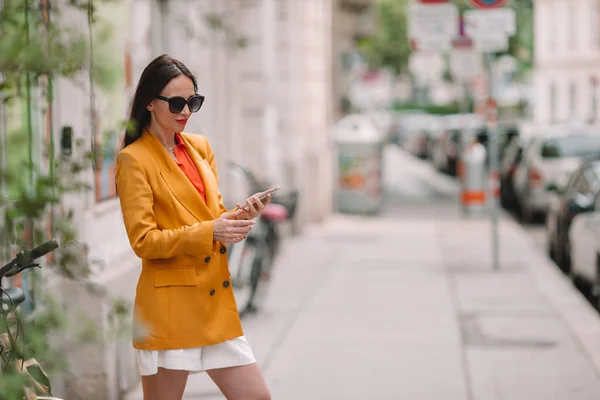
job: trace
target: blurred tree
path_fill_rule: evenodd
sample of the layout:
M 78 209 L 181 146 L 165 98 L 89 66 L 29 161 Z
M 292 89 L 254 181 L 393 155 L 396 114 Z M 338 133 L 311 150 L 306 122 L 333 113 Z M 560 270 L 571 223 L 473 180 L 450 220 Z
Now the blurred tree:
M 376 28 L 374 34 L 369 37 L 362 37 L 358 40 L 357 47 L 364 57 L 369 66 L 375 68 L 384 67 L 388 67 L 397 75 L 407 71 L 408 61 L 411 50 L 408 40 L 407 23 L 407 7 L 411 0 L 376 0 L 374 7 L 375 9 Z
M 0 0 L 0 97 L 3 101 L 0 108 L 6 105 L 23 104 L 25 111 L 23 117 L 24 126 L 17 140 L 22 142 L 25 135 L 28 146 L 28 160 L 21 160 L 15 169 L 0 168 L 0 181 L 11 188 L 10 197 L 0 196 L 0 253 L 5 261 L 12 257 L 14 249 L 30 248 L 48 239 L 49 234 L 58 239 L 61 247 L 54 252 L 48 264 L 56 274 L 83 285 L 92 296 L 98 289 L 89 283 L 93 262 L 88 256 L 87 245 L 78 240 L 78 231 L 74 223 L 74 212 L 62 203 L 66 195 L 82 195 L 90 189 L 88 172 L 94 155 L 89 148 L 89 141 L 77 141 L 70 157 L 54 157 L 53 136 L 50 131 L 50 141 L 45 143 L 44 153 L 48 158 L 46 167 L 42 161 L 33 159 L 32 144 L 34 139 L 42 136 L 41 132 L 34 132 L 32 109 L 35 105 L 34 98 L 41 107 L 52 107 L 52 80 L 59 77 L 75 80 L 88 70 L 91 83 L 101 86 L 111 86 L 111 65 L 94 60 L 90 37 L 81 33 L 81 26 L 65 24 L 64 14 L 83 20 L 87 19 L 91 31 L 92 26 L 101 26 L 102 22 L 96 16 L 96 6 L 116 0 Z M 84 317 L 79 317 L 76 325 L 70 323 L 59 301 L 54 301 L 44 289 L 42 282 L 37 279 L 32 282 L 33 291 L 26 293 L 31 300 L 34 293 L 39 299 L 34 318 L 20 318 L 27 338 L 26 346 L 15 349 L 14 357 L 25 354 L 29 357 L 36 357 L 49 372 L 63 370 L 67 348 L 48 345 L 48 337 L 59 336 L 61 345 L 83 340 L 94 340 L 103 336 L 91 331 Z M 23 374 L 14 368 L 0 371 L 0 400 L 23 399 Z M 116 324 L 121 324 L 121 318 L 129 314 L 126 304 L 117 300 L 108 317 Z M 2 130 L 5 126 L 0 112 L 0 134 L 7 135 Z M 0 147 L 2 157 L 13 150 Z M 0 334 L 7 328 L 0 319 Z M 16 145 L 3 140 L 2 146 Z M 101 35 L 97 40 L 104 40 L 106 36 Z
M 407 28 L 407 13 L 410 0 L 376 0 L 374 5 L 375 9 L 376 27 L 375 32 L 372 36 L 360 38 L 357 43 L 357 48 L 364 56 L 369 66 L 377 68 L 382 67 L 388 67 L 398 75 L 407 71 L 409 57 L 412 50 L 409 43 Z M 516 10 L 517 20 L 517 34 L 510 39 L 509 54 L 513 55 L 520 63 L 520 73 L 526 72 L 533 67 L 533 0 L 512 0 L 509 5 Z M 451 0 L 458 6 L 461 13 L 470 8 L 466 0 Z
M 510 38 L 509 47 L 509 53 L 516 58 L 519 63 L 519 69 L 518 74 L 521 75 L 527 74 L 533 68 L 534 60 L 534 25 L 533 0 L 512 0 L 511 7 L 515 9 L 516 15 L 516 26 L 517 30 L 515 35 Z

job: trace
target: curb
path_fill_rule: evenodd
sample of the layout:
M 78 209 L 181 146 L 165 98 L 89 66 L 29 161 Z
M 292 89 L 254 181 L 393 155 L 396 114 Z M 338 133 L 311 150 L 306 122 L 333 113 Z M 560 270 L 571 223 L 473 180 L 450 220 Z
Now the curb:
M 528 269 L 531 273 L 539 293 L 551 304 L 570 331 L 582 353 L 584 353 L 595 369 L 596 375 L 600 377 L 600 314 L 588 302 L 585 298 L 574 286 L 569 278 L 565 276 L 551 260 L 538 251 L 528 252 L 526 260 Z M 511 229 L 518 235 L 528 248 L 535 248 L 537 245 L 531 237 L 518 223 L 510 218 L 502 218 L 507 228 Z

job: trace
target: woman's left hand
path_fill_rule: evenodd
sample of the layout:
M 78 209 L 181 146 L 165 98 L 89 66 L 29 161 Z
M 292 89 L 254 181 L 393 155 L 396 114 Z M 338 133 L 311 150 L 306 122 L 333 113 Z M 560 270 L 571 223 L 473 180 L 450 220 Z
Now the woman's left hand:
M 239 218 L 242 219 L 252 219 L 257 218 L 261 214 L 264 209 L 264 206 L 271 201 L 271 197 L 270 193 L 262 202 L 259 197 L 265 192 L 261 192 L 255 194 L 246 200 L 245 205 L 237 204 L 238 209 L 243 209 L 243 210 Z

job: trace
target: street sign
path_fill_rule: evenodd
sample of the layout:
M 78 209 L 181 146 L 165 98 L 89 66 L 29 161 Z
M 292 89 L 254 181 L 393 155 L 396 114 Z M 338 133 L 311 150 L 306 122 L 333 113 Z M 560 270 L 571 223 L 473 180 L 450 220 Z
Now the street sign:
M 499 8 L 497 9 L 491 9 L 469 10 L 465 11 L 463 18 L 464 24 L 464 31 L 473 41 L 477 50 L 482 52 L 489 53 L 506 52 L 509 47 L 509 43 L 508 38 L 516 33 L 516 19 L 514 10 L 509 8 Z
M 463 48 L 454 48 L 450 54 L 450 70 L 452 75 L 458 80 L 464 82 L 468 82 L 470 81 L 483 72 L 482 56 L 479 52 L 473 49 Z
M 477 50 L 483 53 L 497 53 L 504 52 L 508 51 L 509 47 L 509 40 L 507 36 L 482 36 L 474 38 L 474 45 Z
M 413 3 L 409 5 L 408 20 L 408 36 L 414 49 L 432 51 L 448 51 L 451 47 L 451 40 L 457 36 L 459 27 L 458 23 L 459 17 L 458 7 L 454 4 L 450 3 L 437 3 L 433 4 Z
M 435 52 L 445 52 L 451 50 L 451 42 L 443 38 L 427 37 L 419 39 L 411 39 L 410 43 L 412 51 Z
M 516 32 L 516 20 L 515 11 L 510 8 L 497 8 L 499 9 L 479 10 L 468 10 L 464 12 L 464 29 L 466 34 L 470 37 L 475 38 L 480 35 L 504 35 L 513 36 Z
M 473 8 L 488 9 L 501 8 L 506 6 L 509 2 L 509 0 L 467 0 L 468 4 Z
M 426 52 L 415 52 L 410 55 L 408 64 L 410 72 L 414 75 L 417 80 L 423 83 L 439 80 L 442 78 L 445 65 L 444 57 L 440 53 Z

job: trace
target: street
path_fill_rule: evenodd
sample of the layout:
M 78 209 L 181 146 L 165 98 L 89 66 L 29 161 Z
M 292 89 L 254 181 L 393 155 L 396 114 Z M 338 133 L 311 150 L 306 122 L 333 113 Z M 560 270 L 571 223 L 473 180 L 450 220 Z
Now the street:
M 386 149 L 385 177 L 386 195 L 385 208 L 380 218 L 334 215 L 325 227 L 308 229 L 302 235 L 287 239 L 267 297 L 260 312 L 243 319 L 245 331 L 268 381 L 274 399 L 443 399 L 469 400 L 482 399 L 541 400 L 596 399 L 600 394 L 598 368 L 600 361 L 600 324 L 599 316 L 545 257 L 541 248 L 512 219 L 503 217 L 500 225 L 501 271 L 492 271 L 490 259 L 489 226 L 486 220 L 464 219 L 458 211 L 455 185 L 452 179 L 436 173 L 427 163 L 414 159 L 395 147 Z M 206 374 L 190 375 L 185 399 L 222 399 Z M 140 389 L 129 395 L 128 400 L 142 399 Z

